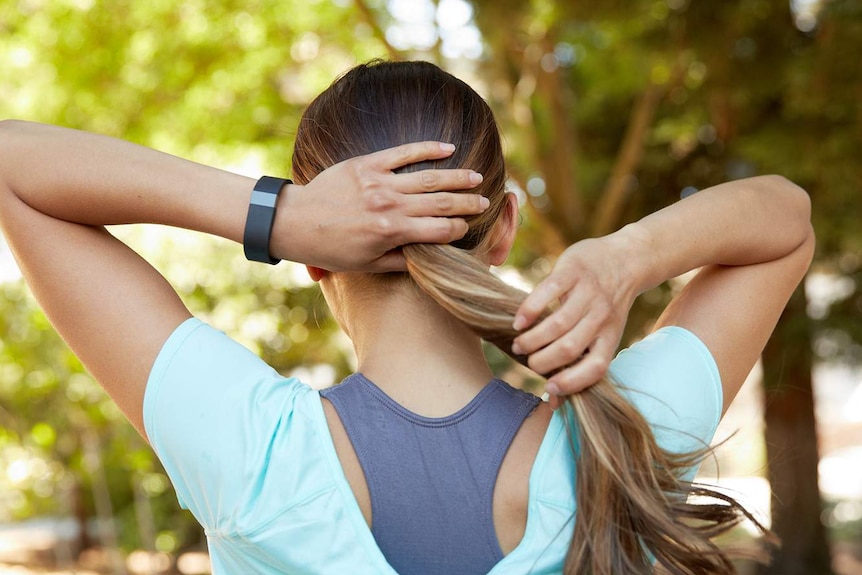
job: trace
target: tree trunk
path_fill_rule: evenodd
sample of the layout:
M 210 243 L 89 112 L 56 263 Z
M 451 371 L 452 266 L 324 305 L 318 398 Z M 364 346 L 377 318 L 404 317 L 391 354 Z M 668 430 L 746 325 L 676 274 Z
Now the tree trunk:
M 781 548 L 775 552 L 773 564 L 759 568 L 758 575 L 824 575 L 832 573 L 829 548 L 821 518 L 822 508 L 818 483 L 818 465 L 819 459 L 812 390 L 812 358 L 811 335 L 806 310 L 804 284 L 793 296 L 763 354 L 764 384 L 766 399 L 765 415 L 769 481 L 772 489 L 772 529 L 781 540 Z
M 85 488 L 80 477 L 75 475 L 72 489 L 73 505 L 73 511 L 78 527 L 78 534 L 75 546 L 75 555 L 78 556 L 83 551 L 91 548 L 94 544 L 88 530 L 89 511 L 88 511 L 85 499 L 86 495 Z

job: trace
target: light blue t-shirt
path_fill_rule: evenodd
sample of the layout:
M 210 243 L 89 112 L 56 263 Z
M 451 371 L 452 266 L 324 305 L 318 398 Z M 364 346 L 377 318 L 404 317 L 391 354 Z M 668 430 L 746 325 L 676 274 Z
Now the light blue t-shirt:
M 397 575 L 379 550 L 349 486 L 332 443 L 318 392 L 294 378 L 285 378 L 244 347 L 194 317 L 181 324 L 169 338 L 155 361 L 144 396 L 144 421 L 147 435 L 176 489 L 181 505 L 191 510 L 206 532 L 214 575 L 273 574 Z M 680 327 L 664 327 L 619 354 L 610 366 L 611 377 L 629 389 L 625 393 L 651 423 L 662 448 L 684 453 L 701 448 L 711 440 L 720 418 L 722 397 L 718 369 L 706 346 L 692 333 Z M 560 574 L 573 530 L 575 460 L 560 410 L 553 415 L 530 474 L 527 524 L 522 542 L 490 571 L 492 575 L 511 573 Z

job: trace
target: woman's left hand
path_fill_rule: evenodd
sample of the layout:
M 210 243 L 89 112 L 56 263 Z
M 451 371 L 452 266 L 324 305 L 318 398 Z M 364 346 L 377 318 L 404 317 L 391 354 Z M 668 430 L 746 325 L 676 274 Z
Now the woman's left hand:
M 550 273 L 525 300 L 518 310 L 514 328 L 525 331 L 515 339 L 514 352 L 528 355 L 529 367 L 540 374 L 553 374 L 548 378 L 547 387 L 553 406 L 560 404 L 557 396 L 576 393 L 597 382 L 605 375 L 621 338 L 631 306 L 636 296 L 637 283 L 627 263 L 632 257 L 625 240 L 615 234 L 601 238 L 585 240 L 572 245 L 561 254 Z M 556 302 L 560 304 L 549 316 L 536 323 L 546 308 Z

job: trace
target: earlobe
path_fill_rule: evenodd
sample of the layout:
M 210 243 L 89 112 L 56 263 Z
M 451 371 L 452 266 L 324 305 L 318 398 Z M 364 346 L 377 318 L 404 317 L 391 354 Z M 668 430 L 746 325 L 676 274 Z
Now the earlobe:
M 306 265 L 306 269 L 310 277 L 314 282 L 318 282 L 324 277 L 328 274 L 327 270 L 313 266 Z
M 494 266 L 501 265 L 506 261 L 513 245 L 518 225 L 518 203 L 517 196 L 513 193 L 507 191 L 506 196 L 507 203 L 504 213 L 496 225 L 496 229 L 492 233 L 496 235 L 494 243 L 488 253 L 489 263 Z

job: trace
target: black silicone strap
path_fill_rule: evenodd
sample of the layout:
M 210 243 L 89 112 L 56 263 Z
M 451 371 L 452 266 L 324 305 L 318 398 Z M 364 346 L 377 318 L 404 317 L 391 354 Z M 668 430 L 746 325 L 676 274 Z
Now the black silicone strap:
M 267 176 L 263 176 L 257 182 L 252 192 L 244 233 L 243 242 L 245 256 L 248 260 L 272 264 L 276 264 L 281 260 L 271 257 L 269 249 L 270 240 L 276 211 L 276 205 L 279 193 L 285 185 L 292 184 L 291 180 Z

